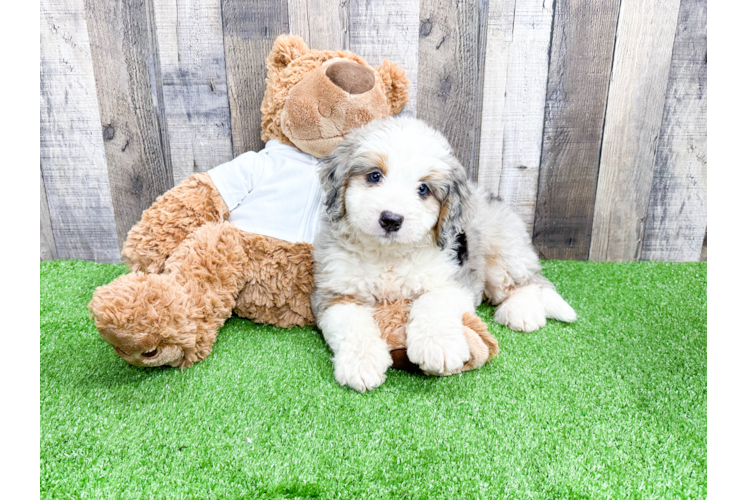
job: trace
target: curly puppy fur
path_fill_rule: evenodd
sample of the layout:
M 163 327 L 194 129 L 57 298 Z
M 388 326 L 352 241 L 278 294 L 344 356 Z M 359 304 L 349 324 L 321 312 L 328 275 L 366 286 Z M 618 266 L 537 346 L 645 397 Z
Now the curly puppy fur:
M 392 118 L 375 121 L 349 134 L 333 153 L 321 162 L 320 174 L 327 210 L 314 246 L 316 288 L 311 301 L 318 323 L 334 355 L 335 379 L 360 391 L 380 386 L 392 361 L 384 346 L 379 325 L 372 318 L 377 302 L 412 300 L 405 328 L 407 357 L 428 374 L 446 375 L 463 368 L 472 356 L 463 327 L 463 315 L 473 313 L 484 297 L 497 307 L 494 320 L 516 330 L 533 331 L 545 325 L 546 316 L 568 322 L 577 319 L 573 310 L 556 292 L 552 284 L 540 274 L 541 266 L 529 237 L 519 218 L 510 209 L 469 181 L 445 138 L 421 121 L 408 118 Z M 337 299 L 342 296 L 354 298 L 343 304 Z

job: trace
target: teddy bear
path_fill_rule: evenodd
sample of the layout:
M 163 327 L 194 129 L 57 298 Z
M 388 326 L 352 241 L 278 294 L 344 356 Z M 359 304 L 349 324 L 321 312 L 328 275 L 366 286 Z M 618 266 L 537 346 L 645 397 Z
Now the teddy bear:
M 315 325 L 309 298 L 314 285 L 312 245 L 322 204 L 316 168 L 318 159 L 332 152 L 347 132 L 373 120 L 397 114 L 408 101 L 409 82 L 401 68 L 386 59 L 375 69 L 359 56 L 348 51 L 310 50 L 298 36 L 280 35 L 267 58 L 266 92 L 261 106 L 263 151 L 246 153 L 207 172 L 194 174 L 158 198 L 129 232 L 122 251 L 123 260 L 132 272 L 96 289 L 88 306 L 98 331 L 123 360 L 137 366 L 172 366 L 185 368 L 209 356 L 220 326 L 233 314 L 260 323 L 283 327 Z M 414 370 L 405 354 L 405 324 L 408 306 L 403 303 L 382 303 L 376 309 L 380 327 L 393 352 L 393 368 Z M 478 368 L 498 352 L 497 344 L 477 315 L 467 315 L 462 319 L 473 357 L 460 371 Z

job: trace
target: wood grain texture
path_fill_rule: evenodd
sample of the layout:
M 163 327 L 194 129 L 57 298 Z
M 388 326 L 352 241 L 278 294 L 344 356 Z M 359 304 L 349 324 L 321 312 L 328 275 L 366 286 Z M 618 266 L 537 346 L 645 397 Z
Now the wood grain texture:
M 476 182 L 494 196 L 498 196 L 501 177 L 503 152 L 505 116 L 504 111 L 510 46 L 512 41 L 515 6 L 515 0 L 492 0 L 489 6 L 483 90 L 483 99 L 481 120 L 480 159 Z
M 677 31 L 675 37 L 664 111 L 655 161 L 654 174 L 642 245 L 641 260 L 676 261 L 699 261 L 707 222 L 707 0 L 681 0 Z
M 415 117 L 417 108 L 418 84 L 419 28 L 419 0 L 384 0 L 380 1 L 362 0 L 352 0 L 349 5 L 350 13 L 350 50 L 362 56 L 373 67 L 379 66 L 384 58 L 394 62 L 403 68 L 410 81 L 409 101 L 399 115 Z
M 224 43 L 234 156 L 238 155 L 250 150 L 257 151 L 264 147 L 261 137 L 261 104 L 264 96 L 266 72 L 265 61 L 277 36 L 289 32 L 288 5 L 286 0 L 259 0 L 251 3 L 241 0 L 222 0 Z
M 46 191 L 43 178 L 40 170 L 40 261 L 57 259 L 57 252 L 54 239 L 54 235 L 52 229 Z
M 603 139 L 590 252 L 590 260 L 603 261 L 623 261 L 638 260 L 653 177 L 655 156 L 663 113 L 674 38 L 678 19 L 679 0 L 623 0 L 621 4 Z
M 119 250 L 104 150 L 83 0 L 42 0 L 40 14 L 41 55 L 40 63 L 40 162 L 47 197 L 51 226 L 58 258 L 72 258 L 110 262 L 119 261 Z
M 703 243 L 701 251 L 699 260 L 704 262 L 707 261 L 707 231 L 705 231 Z
M 140 220 L 143 211 L 151 205 L 157 197 L 173 186 L 173 178 L 163 148 L 158 100 L 159 82 L 158 54 L 153 42 L 149 6 L 146 0 L 121 0 L 105 2 L 86 0 L 86 17 L 91 40 L 91 48 L 111 193 L 117 226 L 118 239 L 121 246 L 132 226 Z
M 484 0 L 457 1 L 431 0 L 421 0 L 419 33 L 418 68 L 417 116 L 444 134 L 452 146 L 458 159 L 466 169 L 470 178 L 476 179 L 479 159 L 483 72 L 485 55 L 488 2 Z
M 154 0 L 154 26 L 157 40 L 163 87 L 163 104 L 174 181 L 176 185 L 193 173 L 206 171 L 233 158 L 231 134 L 231 121 L 225 65 L 223 32 L 220 0 Z
M 338 0 L 288 0 L 288 7 L 289 29 L 291 34 L 300 35 L 310 48 L 321 50 L 349 50 L 349 2 Z
M 553 10 L 553 0 L 526 0 L 516 2 L 513 25 L 512 40 L 509 46 L 503 135 L 501 180 L 499 187 L 499 195 L 520 217 L 531 234 L 535 217 L 535 209 L 539 168 L 543 135 L 543 124 Z
M 246 151 L 262 149 L 260 111 L 266 84 L 265 59 L 279 33 L 298 33 L 313 49 L 352 49 L 376 67 L 384 57 L 404 67 L 411 82 L 411 99 L 402 114 L 416 115 L 445 134 L 472 179 L 514 208 L 531 231 L 534 243 L 544 258 L 611 260 L 706 260 L 706 0 L 321 0 L 42 0 L 41 15 L 40 257 L 120 261 L 118 245 L 154 198 L 195 171 L 205 171 Z
M 546 98 L 545 121 L 533 239 L 535 246 L 543 258 L 585 260 L 589 256 L 602 136 L 620 0 L 602 0 L 592 4 L 585 0 L 557 0 L 554 15 L 554 27 Z

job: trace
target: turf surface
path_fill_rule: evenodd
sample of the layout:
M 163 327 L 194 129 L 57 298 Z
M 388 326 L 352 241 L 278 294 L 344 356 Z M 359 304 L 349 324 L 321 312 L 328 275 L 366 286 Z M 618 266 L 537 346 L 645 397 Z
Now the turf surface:
M 41 494 L 43 498 L 408 498 L 702 498 L 706 496 L 706 284 L 707 264 L 544 262 L 545 272 L 581 317 L 572 326 L 552 321 L 536 334 L 516 333 L 492 322 L 488 325 L 502 348 L 499 357 L 479 370 L 443 379 L 390 371 L 385 385 L 365 395 L 337 385 L 333 378 L 329 351 L 316 329 L 276 329 L 233 318 L 223 327 L 211 357 L 187 370 L 136 368 L 125 363 L 99 337 L 85 309 L 94 289 L 125 272 L 124 266 L 71 261 L 41 263 Z M 485 320 L 492 318 L 489 307 L 478 310 Z

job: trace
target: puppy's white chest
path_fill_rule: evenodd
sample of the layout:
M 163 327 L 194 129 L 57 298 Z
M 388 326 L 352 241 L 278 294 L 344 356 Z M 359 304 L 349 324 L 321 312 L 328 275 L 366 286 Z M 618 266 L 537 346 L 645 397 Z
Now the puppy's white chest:
M 379 290 L 377 294 L 379 299 L 395 300 L 399 297 L 403 296 L 403 288 L 412 289 L 414 284 L 415 283 L 408 283 L 406 287 L 407 276 L 411 273 L 406 273 L 403 269 L 385 268 L 380 275 Z
M 349 279 L 344 281 L 348 281 L 349 288 L 355 288 L 355 294 L 365 299 L 372 298 L 376 301 L 389 300 L 396 300 L 400 298 L 414 299 L 426 292 L 440 287 L 451 281 L 456 272 L 456 266 L 451 264 L 436 248 L 390 258 L 371 259 L 361 258 L 357 259 L 358 263 L 349 269 Z

